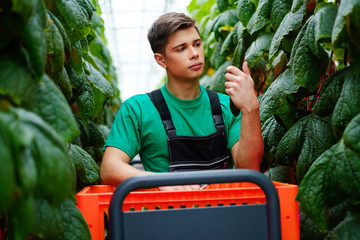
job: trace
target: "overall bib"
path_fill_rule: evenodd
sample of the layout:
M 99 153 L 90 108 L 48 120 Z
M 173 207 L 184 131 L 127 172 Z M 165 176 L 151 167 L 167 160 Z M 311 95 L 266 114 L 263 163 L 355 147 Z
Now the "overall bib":
M 148 94 L 159 113 L 168 136 L 167 138 L 169 153 L 169 172 L 202 170 L 217 169 L 227 169 L 229 166 L 229 156 L 227 152 L 227 141 L 220 103 L 217 93 L 211 90 L 207 89 L 208 96 L 210 101 L 212 114 L 214 122 L 216 128 L 216 132 L 205 136 L 177 136 L 175 127 L 171 118 L 169 110 L 160 89 L 152 91 Z

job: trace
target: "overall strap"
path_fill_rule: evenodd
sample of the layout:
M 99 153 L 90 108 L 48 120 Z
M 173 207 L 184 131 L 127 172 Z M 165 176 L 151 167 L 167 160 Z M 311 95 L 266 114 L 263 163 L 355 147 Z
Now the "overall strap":
M 216 129 L 219 131 L 219 130 L 224 131 L 224 122 L 223 118 L 222 113 L 220 102 L 218 95 L 215 91 L 208 89 L 206 89 L 209 97 L 211 108 L 212 114 Z
M 151 92 L 147 93 L 159 113 L 163 123 L 165 129 L 169 137 L 170 136 L 174 136 L 176 135 L 176 131 L 168 108 L 160 89 L 158 89 Z

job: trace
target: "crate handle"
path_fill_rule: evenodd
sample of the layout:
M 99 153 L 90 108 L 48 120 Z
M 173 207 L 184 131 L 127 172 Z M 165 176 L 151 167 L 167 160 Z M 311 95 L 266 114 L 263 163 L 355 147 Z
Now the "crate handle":
M 270 240 L 281 239 L 280 218 L 280 213 L 279 198 L 275 187 L 269 178 L 260 172 L 248 169 L 233 169 L 229 170 L 213 170 L 195 171 L 183 172 L 161 173 L 146 175 L 140 175 L 132 177 L 119 184 L 114 193 L 109 206 L 110 227 L 112 236 L 121 236 L 121 230 L 120 223 L 123 216 L 122 206 L 124 200 L 128 193 L 140 188 L 149 188 L 163 186 L 197 184 L 202 184 L 238 182 L 250 182 L 256 184 L 264 191 L 267 201 L 266 205 L 268 229 L 268 235 Z

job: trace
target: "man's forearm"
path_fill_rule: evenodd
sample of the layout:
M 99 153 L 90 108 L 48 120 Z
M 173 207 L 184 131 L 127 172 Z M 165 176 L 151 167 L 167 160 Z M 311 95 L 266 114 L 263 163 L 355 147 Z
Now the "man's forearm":
M 250 112 L 246 111 L 242 111 L 240 137 L 236 147 L 234 148 L 235 152 L 233 154 L 236 168 L 247 168 L 257 170 L 259 170 L 260 165 L 262 158 L 264 149 L 262 137 L 261 133 L 261 129 L 259 113 L 259 109 L 256 109 Z

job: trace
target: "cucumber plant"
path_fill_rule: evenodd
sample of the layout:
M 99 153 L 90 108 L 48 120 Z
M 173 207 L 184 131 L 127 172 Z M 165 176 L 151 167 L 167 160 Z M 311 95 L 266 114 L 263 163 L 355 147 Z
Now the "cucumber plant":
M 121 103 L 117 80 L 111 58 L 107 48 L 101 11 L 97 0 L 5 0 L 0 3 L 0 94 L 0 211 L 0 239 L 91 239 L 90 232 L 86 223 L 76 206 L 75 193 L 85 186 L 99 183 L 99 164 L 101 160 L 103 144 Z
M 251 71 L 260 104 L 260 115 L 265 151 L 260 169 L 273 180 L 281 181 L 299 185 L 297 199 L 300 204 L 301 239 L 359 239 L 360 218 L 359 211 L 360 191 L 357 184 L 360 180 L 360 16 L 360 2 L 356 0 L 339 0 L 335 1 L 319 0 L 192 0 L 188 6 L 189 13 L 198 20 L 198 25 L 203 42 L 206 61 L 206 66 L 200 82 L 206 87 L 224 93 L 224 75 L 228 65 L 242 66 L 243 61 L 247 61 Z

